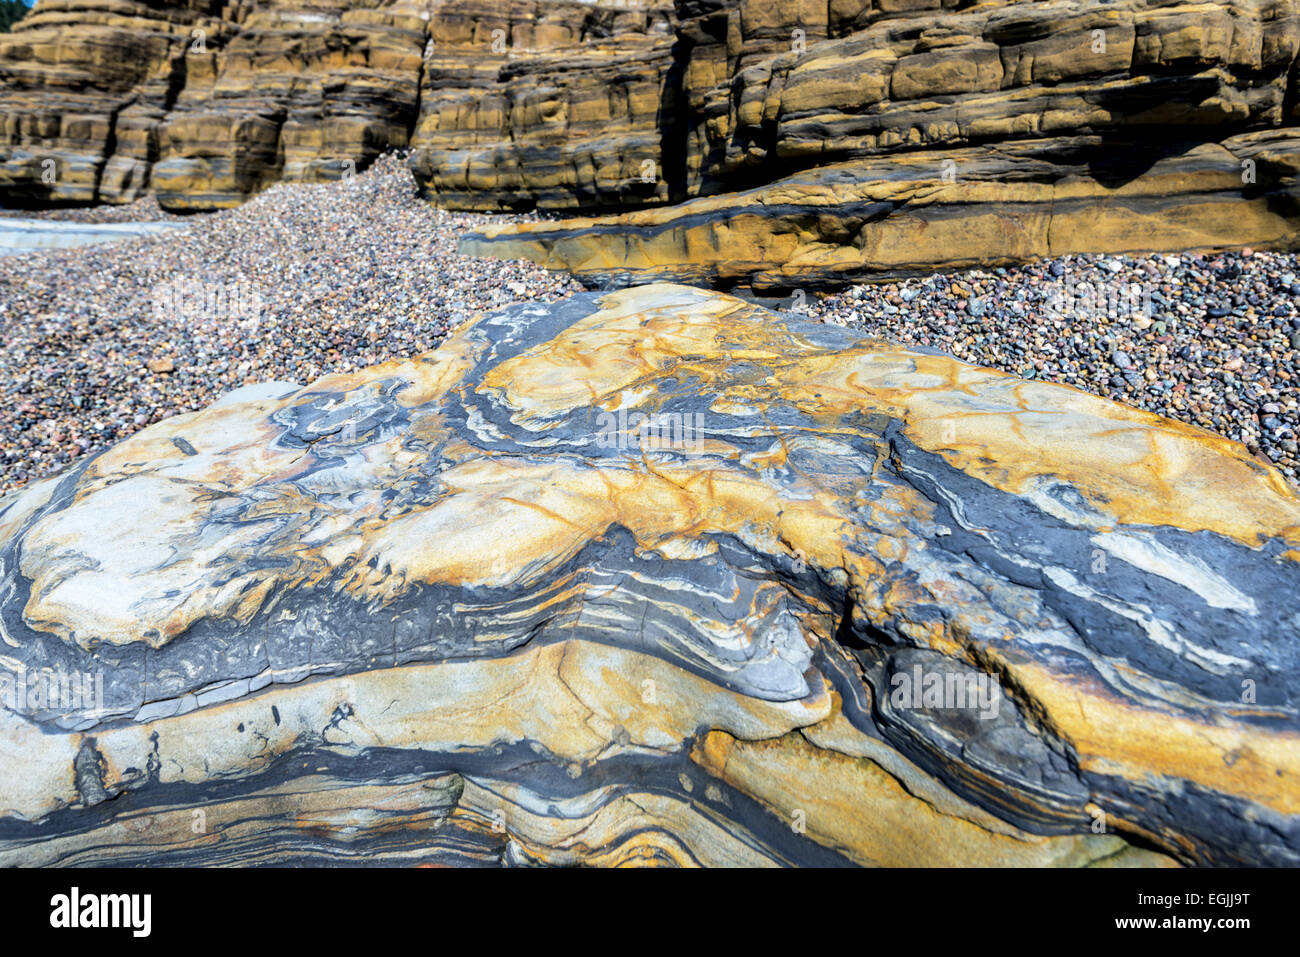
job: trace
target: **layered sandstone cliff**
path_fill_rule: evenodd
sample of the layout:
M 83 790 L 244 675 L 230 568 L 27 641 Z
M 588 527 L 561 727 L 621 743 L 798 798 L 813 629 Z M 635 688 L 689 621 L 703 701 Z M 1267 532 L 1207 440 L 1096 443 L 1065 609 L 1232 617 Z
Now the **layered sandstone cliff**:
M 241 9 L 222 41 L 186 54 L 185 82 L 159 128 L 160 156 L 153 170 L 154 187 L 165 208 L 205 209 L 236 204 L 272 181 L 323 181 L 354 173 L 387 149 L 405 147 L 415 117 L 425 27 L 424 5 L 404 0 L 384 4 L 328 0 L 311 4 L 270 2 Z
M 48 0 L 0 41 L 0 199 L 7 203 L 122 202 L 151 189 L 169 210 L 233 206 L 277 179 L 312 181 L 347 176 L 387 149 L 408 148 L 421 191 L 433 202 L 466 210 L 538 209 L 607 217 L 485 233 L 470 240 L 473 252 L 528 257 L 579 273 L 593 283 L 662 277 L 766 288 L 828 281 L 1074 251 L 1293 245 L 1297 218 L 1293 124 L 1300 124 L 1300 4 L 1295 0 L 654 0 L 274 0 L 145 4 L 136 0 Z
M 662 171 L 664 128 L 673 118 L 674 12 L 670 0 L 648 0 L 644 3 L 591 3 L 578 0 L 466 0 L 438 6 L 430 21 L 430 50 L 422 77 L 420 119 L 413 136 L 413 170 L 429 196 L 444 205 L 466 209 L 621 207 L 668 201 L 668 187 Z
M 473 208 L 624 206 L 667 200 L 660 169 L 662 100 L 671 70 L 675 20 L 668 0 L 630 6 L 620 0 L 589 3 L 572 0 L 286 0 L 148 4 L 134 0 L 44 0 L 11 36 L 0 37 L 0 103 L 6 115 L 0 150 L 0 199 L 7 203 L 124 202 L 152 188 L 165 208 L 199 210 L 236 205 L 273 181 L 327 181 L 360 170 L 384 150 L 415 146 L 414 165 L 430 194 L 449 204 Z
M 1234 0 L 1212 3 L 1171 0 L 954 2 L 907 0 L 775 3 L 723 2 L 678 5 L 684 125 L 681 175 L 690 201 L 670 209 L 485 232 L 467 241 L 467 252 L 528 257 L 576 273 L 593 284 L 663 278 L 772 290 L 981 263 L 1002 263 L 1062 253 L 1295 245 L 1300 217 L 1296 72 L 1300 25 L 1294 0 Z
M 6 157 L 0 172 L 0 192 L 10 201 L 126 202 L 151 187 L 168 209 L 206 209 L 237 204 L 272 181 L 333 179 L 362 167 L 385 149 L 406 146 L 415 115 L 427 14 L 422 4 L 341 2 L 230 4 L 215 1 L 196 11 L 177 3 L 152 6 L 127 0 L 44 0 L 11 36 L 0 39 L 0 98 L 6 113 Z
M 3 144 L 0 148 L 0 196 L 7 202 L 116 202 L 135 198 L 147 186 L 149 170 L 159 151 L 159 126 L 184 81 L 185 50 L 201 36 L 222 37 L 229 25 L 220 19 L 216 1 L 152 6 L 127 0 L 42 0 L 37 9 L 0 38 L 0 107 L 3 111 Z

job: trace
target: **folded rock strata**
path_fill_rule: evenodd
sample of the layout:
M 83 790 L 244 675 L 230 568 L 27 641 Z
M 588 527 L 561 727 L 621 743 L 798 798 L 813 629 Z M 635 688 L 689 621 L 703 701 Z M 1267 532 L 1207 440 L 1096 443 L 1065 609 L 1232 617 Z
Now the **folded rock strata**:
M 716 292 L 662 284 L 501 311 L 467 325 L 435 352 L 300 386 L 284 383 L 237 391 L 203 412 L 174 417 L 0 503 L 0 864 L 324 862 L 567 864 L 1155 865 L 1300 863 L 1299 618 L 1286 598 L 1300 581 L 1300 500 L 1278 474 L 1223 438 L 1064 387 L 1035 383 L 776 314 Z M 101 687 L 77 700 L 40 682 L 53 675 L 97 677 Z

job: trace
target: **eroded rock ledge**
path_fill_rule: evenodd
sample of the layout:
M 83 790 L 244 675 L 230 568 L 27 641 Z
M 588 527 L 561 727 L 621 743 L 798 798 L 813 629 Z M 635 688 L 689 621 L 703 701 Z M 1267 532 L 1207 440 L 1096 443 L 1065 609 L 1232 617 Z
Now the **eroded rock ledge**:
M 772 293 L 967 266 L 1006 264 L 1065 253 L 1213 250 L 1245 246 L 1290 249 L 1298 242 L 1296 69 L 1300 22 L 1294 0 L 1228 0 L 1212 4 L 1171 0 L 1048 0 L 779 3 L 715 0 L 677 6 L 681 70 L 680 193 L 678 206 L 483 232 L 465 243 L 467 253 L 526 258 L 574 273 L 594 287 L 661 279 Z
M 463 239 L 461 250 L 472 255 L 533 260 L 549 268 L 567 271 L 597 289 L 664 279 L 774 295 L 797 289 L 832 288 L 857 281 L 929 274 L 935 270 L 1012 264 L 1074 253 L 1200 252 L 1242 247 L 1291 249 L 1300 241 L 1300 130 L 1290 128 L 1244 134 L 1216 143 L 1178 142 L 1118 146 L 1098 136 L 1012 142 L 993 147 L 921 151 L 821 166 L 751 190 L 696 199 L 674 206 L 599 217 L 488 227 Z
M 0 503 L 0 677 L 101 673 L 103 700 L 0 705 L 0 864 L 373 860 L 416 863 L 1300 864 L 1300 731 L 1296 700 L 1300 623 L 1286 599 L 1300 580 L 1300 498 L 1236 443 L 1060 386 L 1034 383 L 778 315 L 714 292 L 662 284 L 486 315 L 433 353 L 308 385 L 270 384 L 161 424 Z

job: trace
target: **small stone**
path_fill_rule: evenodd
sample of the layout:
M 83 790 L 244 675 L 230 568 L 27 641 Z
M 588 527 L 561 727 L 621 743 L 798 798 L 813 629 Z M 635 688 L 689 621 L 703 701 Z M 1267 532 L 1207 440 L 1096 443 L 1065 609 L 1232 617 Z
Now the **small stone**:
M 168 374 L 174 372 L 175 368 L 174 362 L 171 358 L 149 359 L 146 364 L 150 371 L 160 374 Z

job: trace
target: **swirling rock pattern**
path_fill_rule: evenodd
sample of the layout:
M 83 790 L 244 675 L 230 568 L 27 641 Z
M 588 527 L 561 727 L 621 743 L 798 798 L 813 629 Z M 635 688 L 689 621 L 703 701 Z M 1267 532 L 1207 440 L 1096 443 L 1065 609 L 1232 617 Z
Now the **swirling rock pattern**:
M 234 393 L 205 411 L 172 418 L 0 504 L 0 864 L 344 861 L 479 864 L 1300 864 L 1300 741 L 1296 689 L 1300 620 L 1286 598 L 1300 580 L 1300 497 L 1236 443 L 1066 388 L 1027 381 L 780 315 L 715 292 L 661 284 L 485 315 L 430 354 L 300 386 L 276 383 Z M 43 674 L 96 675 L 101 688 L 79 700 L 32 692 Z

